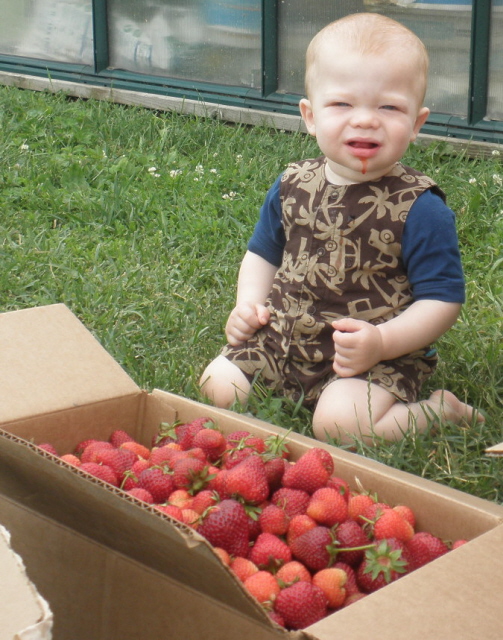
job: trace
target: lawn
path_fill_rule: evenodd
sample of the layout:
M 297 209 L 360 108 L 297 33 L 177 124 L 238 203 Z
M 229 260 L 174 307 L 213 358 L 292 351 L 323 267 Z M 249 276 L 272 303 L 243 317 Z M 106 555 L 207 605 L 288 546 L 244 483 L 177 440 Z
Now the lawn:
M 197 381 L 207 362 L 217 354 L 224 341 L 223 326 L 234 301 L 237 272 L 266 190 L 289 161 L 319 154 L 314 140 L 303 134 L 229 124 L 220 121 L 94 101 L 81 101 L 58 95 L 0 87 L 0 119 L 3 142 L 0 152 L 1 243 L 0 302 L 2 311 L 63 302 L 75 313 L 139 385 L 150 390 L 155 387 L 200 400 Z M 502 355 L 503 295 L 503 158 L 496 149 L 489 158 L 471 158 L 440 142 L 411 148 L 404 161 L 434 177 L 447 194 L 449 205 L 455 210 L 467 284 L 467 302 L 455 327 L 438 342 L 442 361 L 424 394 L 435 388 L 447 388 L 485 412 L 487 423 L 461 426 L 445 423 L 421 437 L 412 431 L 399 443 L 354 444 L 358 453 L 493 501 L 503 502 L 503 460 L 484 456 L 484 448 L 503 440 L 503 359 Z M 310 435 L 310 412 L 289 402 L 260 391 L 244 410 L 281 426 Z

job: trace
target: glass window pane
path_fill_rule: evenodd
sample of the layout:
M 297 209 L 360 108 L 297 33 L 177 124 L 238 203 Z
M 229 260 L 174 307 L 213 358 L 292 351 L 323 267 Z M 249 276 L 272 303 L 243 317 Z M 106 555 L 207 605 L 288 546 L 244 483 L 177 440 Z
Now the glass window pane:
M 109 0 L 109 33 L 110 67 L 136 72 L 206 82 L 238 86 L 259 87 L 261 75 L 261 1 L 256 0 L 152 0 L 148 3 L 143 0 Z
M 30 57 L 46 60 L 89 65 L 93 64 L 92 0 L 0 0 L 1 15 L 0 26 L 0 53 Z
M 309 41 L 320 28 L 339 17 L 361 11 L 380 12 L 406 25 L 422 39 L 428 49 L 430 57 L 429 87 L 425 101 L 432 111 L 466 117 L 468 100 L 471 18 L 471 0 L 455 0 L 456 4 L 430 2 L 412 3 L 401 0 L 401 6 L 375 0 L 368 0 L 363 4 L 357 0 L 345 0 L 336 4 L 331 0 L 320 0 L 307 6 L 303 0 L 295 0 L 291 2 L 280 3 L 279 63 L 280 73 L 280 90 L 286 93 L 303 94 L 304 56 Z
M 490 48 L 489 71 L 488 114 L 488 119 L 503 120 L 503 0 L 494 0 L 492 9 L 491 20 L 491 31 Z

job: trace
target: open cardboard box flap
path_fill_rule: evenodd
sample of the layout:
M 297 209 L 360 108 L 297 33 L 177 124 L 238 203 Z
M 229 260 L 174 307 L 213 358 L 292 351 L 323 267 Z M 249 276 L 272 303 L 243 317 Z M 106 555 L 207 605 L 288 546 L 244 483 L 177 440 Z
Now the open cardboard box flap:
M 503 507 L 398 470 L 368 459 L 281 429 L 262 421 L 218 409 L 159 390 L 143 392 L 64 305 L 55 305 L 0 315 L 0 341 L 8 347 L 0 362 L 0 387 L 8 391 L 0 409 L 0 494 L 40 517 L 78 535 L 161 576 L 202 599 L 236 613 L 270 637 L 367 639 L 370 628 L 374 639 L 401 640 L 405 633 L 410 640 L 436 639 L 472 640 L 474 620 L 484 640 L 495 639 L 499 613 L 485 594 L 503 591 L 503 556 L 498 551 L 503 545 Z M 213 418 L 225 432 L 243 428 L 265 437 L 273 432 L 287 435 L 295 458 L 308 448 L 321 445 L 332 453 L 336 472 L 355 488 L 360 485 L 391 504 L 406 503 L 418 513 L 418 528 L 445 538 L 469 538 L 467 545 L 295 635 L 273 627 L 263 610 L 251 599 L 201 536 L 135 499 L 76 470 L 35 446 L 45 440 L 54 443 L 62 454 L 70 451 L 80 441 L 90 437 L 107 438 L 115 427 L 124 429 L 149 446 L 160 422 L 186 421 L 204 415 Z M 232 639 L 224 617 L 209 622 L 205 637 L 217 640 Z M 475 591 L 469 587 L 475 568 L 480 567 L 478 580 L 488 588 Z M 410 630 L 409 615 L 413 617 L 419 628 Z M 110 632 L 94 640 L 107 640 L 114 635 Z

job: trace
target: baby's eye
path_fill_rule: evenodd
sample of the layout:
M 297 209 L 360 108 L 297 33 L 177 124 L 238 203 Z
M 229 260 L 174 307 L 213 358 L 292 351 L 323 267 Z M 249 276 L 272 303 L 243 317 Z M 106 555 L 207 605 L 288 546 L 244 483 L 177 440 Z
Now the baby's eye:
M 352 106 L 348 103 L 340 101 L 335 101 L 337 102 L 333 102 L 332 105 L 334 107 L 345 108 L 343 107 L 348 107 Z
M 398 107 L 397 107 L 393 105 L 384 105 L 379 108 L 386 110 L 398 110 Z

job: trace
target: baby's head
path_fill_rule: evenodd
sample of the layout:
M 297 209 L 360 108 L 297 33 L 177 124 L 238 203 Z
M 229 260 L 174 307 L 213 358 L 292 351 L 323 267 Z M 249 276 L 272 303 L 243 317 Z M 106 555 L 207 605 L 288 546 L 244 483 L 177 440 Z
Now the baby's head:
M 314 36 L 306 52 L 306 63 L 305 86 L 306 95 L 310 98 L 316 89 L 317 81 L 317 64 L 319 60 L 332 55 L 337 51 L 336 56 L 341 50 L 356 51 L 364 55 L 381 56 L 389 58 L 389 63 L 393 65 L 394 59 L 402 64 L 405 58 L 409 61 L 419 104 L 422 104 L 426 92 L 429 61 L 427 50 L 421 40 L 410 30 L 400 23 L 380 14 L 360 13 L 350 15 L 329 24 Z

